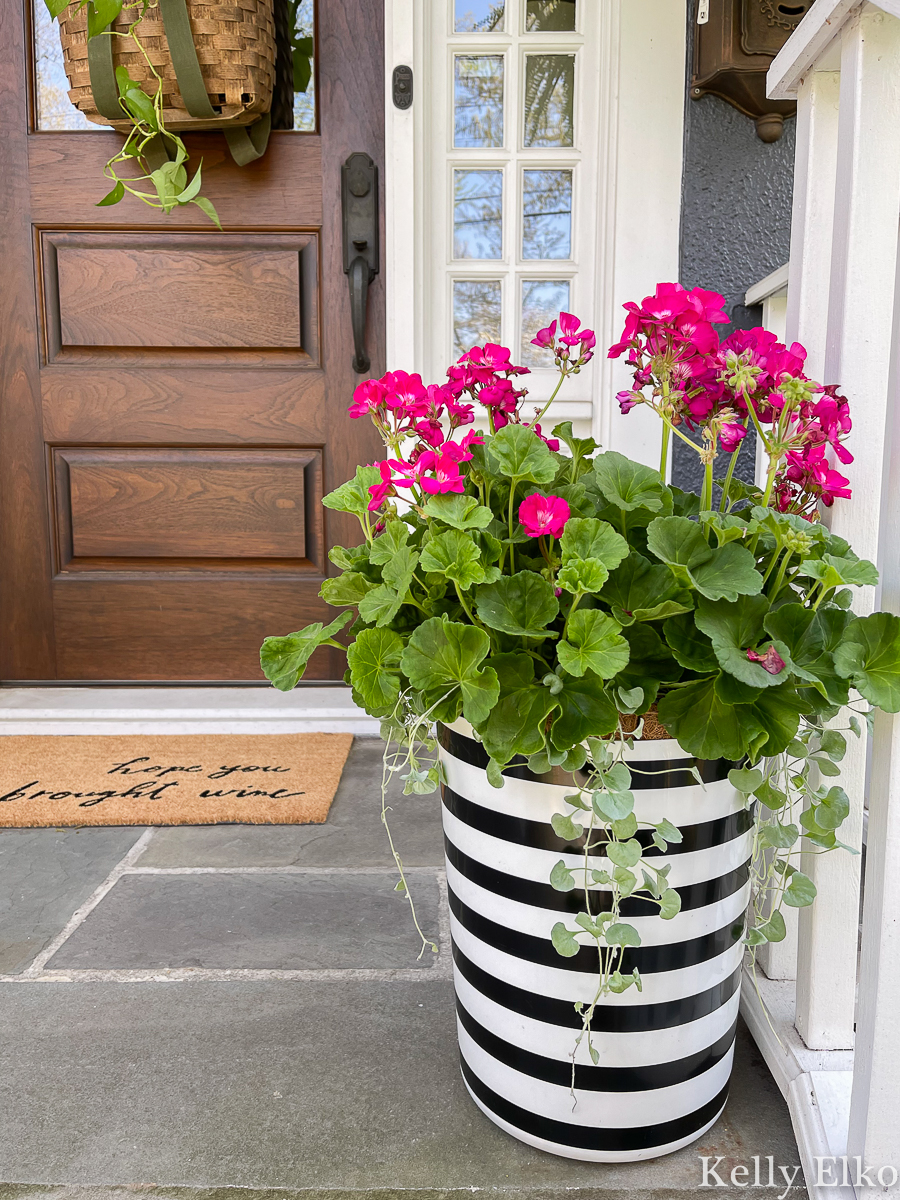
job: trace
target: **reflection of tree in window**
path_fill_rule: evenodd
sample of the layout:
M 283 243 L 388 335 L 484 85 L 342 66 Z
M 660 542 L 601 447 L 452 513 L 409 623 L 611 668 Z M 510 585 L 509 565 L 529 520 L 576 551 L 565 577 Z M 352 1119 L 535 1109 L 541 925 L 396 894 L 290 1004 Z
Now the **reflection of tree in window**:
M 542 280 L 525 280 L 522 284 L 522 303 L 520 360 L 523 365 L 531 367 L 549 367 L 553 365 L 552 355 L 531 345 L 531 341 L 540 329 L 546 327 L 563 311 L 568 310 L 570 301 L 570 286 L 568 281 Z
M 498 170 L 455 170 L 454 175 L 454 242 L 453 257 L 457 259 L 499 259 L 502 252 L 502 172 Z
M 306 132 L 314 132 L 316 127 L 315 74 L 312 70 L 305 90 L 294 92 L 294 130 Z M 295 41 L 314 37 L 314 7 L 313 0 L 292 0 L 291 6 L 294 10 Z
M 41 130 L 69 130 L 97 128 L 68 99 L 68 81 L 65 74 L 59 30 L 42 0 L 36 0 L 33 6 L 34 21 L 37 128 Z
M 459 147 L 498 147 L 503 145 L 503 55 L 457 55 L 455 60 L 454 119 L 454 146 Z
M 489 0 L 456 0 L 454 28 L 456 32 L 488 32 L 503 29 L 505 3 L 501 0 L 497 3 L 493 3 Z
M 453 322 L 454 356 L 458 356 L 475 345 L 482 345 L 488 342 L 500 343 L 500 316 L 501 286 L 498 280 L 469 280 L 453 282 Z
M 525 170 L 523 186 L 523 234 L 522 255 L 523 259 L 566 259 L 571 257 L 572 170 Z
M 524 145 L 528 147 L 573 146 L 574 55 L 548 55 L 530 55 L 526 57 Z
M 576 0 L 527 0 L 526 13 L 526 31 L 531 32 L 556 31 L 575 31 Z

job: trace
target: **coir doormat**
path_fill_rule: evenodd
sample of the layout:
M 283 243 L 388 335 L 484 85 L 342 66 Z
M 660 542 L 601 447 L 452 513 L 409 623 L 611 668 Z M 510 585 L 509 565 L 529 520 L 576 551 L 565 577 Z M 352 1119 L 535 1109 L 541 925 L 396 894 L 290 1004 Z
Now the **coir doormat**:
M 204 735 L 0 736 L 0 826 L 17 827 L 108 825 L 196 825 L 226 822 L 260 824 L 322 823 L 327 817 L 353 739 L 351 734 L 304 733 L 280 735 Z

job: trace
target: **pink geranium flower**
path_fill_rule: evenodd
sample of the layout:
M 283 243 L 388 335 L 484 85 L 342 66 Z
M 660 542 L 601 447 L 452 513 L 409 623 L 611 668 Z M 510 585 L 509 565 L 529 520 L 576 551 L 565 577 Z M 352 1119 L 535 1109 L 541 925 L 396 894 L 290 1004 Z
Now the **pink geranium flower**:
M 757 663 L 769 674 L 778 675 L 785 667 L 785 662 L 772 643 L 762 656 L 752 648 L 747 650 L 747 657 L 749 661 Z
M 720 428 L 719 439 L 723 449 L 728 453 L 734 453 L 740 446 L 747 434 L 747 430 L 743 425 L 727 422 L 722 424 Z
M 519 507 L 519 519 L 529 537 L 538 537 L 549 534 L 551 537 L 560 538 L 565 525 L 571 515 L 569 505 L 563 498 L 556 496 L 544 496 L 539 493 L 534 493 L 523 500 Z
M 447 454 L 438 455 L 432 451 L 427 451 L 420 456 L 416 465 L 420 475 L 419 482 L 423 491 L 430 494 L 440 494 L 453 492 L 460 493 L 464 492 L 464 479 L 460 472 L 459 463 Z M 425 472 L 433 473 L 433 478 L 429 477 Z
M 369 379 L 358 385 L 354 392 L 353 399 L 348 411 L 351 418 L 357 419 L 376 411 L 384 405 L 385 399 L 385 388 L 381 381 Z
M 377 464 L 381 477 L 381 483 L 370 485 L 369 491 L 372 498 L 367 507 L 369 511 L 377 511 L 388 494 L 393 493 L 393 483 L 391 465 L 388 461 L 383 461 Z

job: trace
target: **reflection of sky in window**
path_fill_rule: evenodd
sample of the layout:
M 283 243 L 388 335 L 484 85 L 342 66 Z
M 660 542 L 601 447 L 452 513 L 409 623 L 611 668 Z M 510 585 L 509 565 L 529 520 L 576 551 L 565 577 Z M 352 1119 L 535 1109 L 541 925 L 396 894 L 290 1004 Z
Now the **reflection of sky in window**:
M 529 32 L 562 31 L 573 31 L 576 27 L 576 0 L 527 0 L 525 29 Z
M 467 148 L 476 147 L 498 147 L 503 145 L 503 112 L 504 64 L 502 55 L 456 55 L 455 60 L 454 105 L 454 146 Z
M 540 329 L 547 327 L 563 311 L 569 311 L 570 285 L 568 281 L 526 280 L 522 284 L 522 315 L 521 364 L 531 367 L 552 367 L 554 363 L 552 352 L 530 345 L 531 341 Z
M 314 69 L 307 90 L 302 93 L 294 92 L 294 130 L 314 132 L 316 127 L 315 73 Z M 314 36 L 314 0 L 298 0 L 295 19 L 295 30 L 301 36 Z M 36 3 L 43 0 L 35 0 Z
M 456 32 L 484 32 L 503 29 L 505 0 L 455 0 L 455 15 L 454 28 Z
M 502 170 L 455 170 L 454 175 L 454 243 L 453 256 L 457 259 L 500 259 L 502 252 Z
M 453 281 L 453 320 L 454 358 L 458 357 L 473 346 L 488 342 L 499 343 L 501 327 L 501 283 L 496 280 Z
M 574 55 L 526 55 L 526 68 L 524 114 L 524 145 L 528 147 L 567 147 L 573 145 L 574 65 Z
M 522 255 L 523 259 L 566 259 L 571 257 L 572 170 L 525 170 L 523 188 L 523 234 Z
M 68 97 L 69 84 L 65 74 L 58 24 L 50 16 L 43 0 L 35 0 L 33 5 L 34 19 L 36 93 L 36 126 L 38 130 L 76 130 L 96 128 L 71 102 Z

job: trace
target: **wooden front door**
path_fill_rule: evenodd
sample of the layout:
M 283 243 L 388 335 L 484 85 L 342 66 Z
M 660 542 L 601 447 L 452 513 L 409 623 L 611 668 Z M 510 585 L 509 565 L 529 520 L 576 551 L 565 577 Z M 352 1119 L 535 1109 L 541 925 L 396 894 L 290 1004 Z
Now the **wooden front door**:
M 355 150 L 383 161 L 383 0 L 344 0 L 319 4 L 317 32 L 318 133 L 274 132 L 264 158 L 241 169 L 230 162 L 221 133 L 186 138 L 192 162 L 203 160 L 204 193 L 215 203 L 225 231 L 219 234 L 196 209 L 163 216 L 130 198 L 115 208 L 94 207 L 103 190 L 102 166 L 122 139 L 113 132 L 35 132 L 29 12 L 20 0 L 0 1 L 0 680 L 259 681 L 258 649 L 263 637 L 336 615 L 318 597 L 330 544 L 358 540 L 358 524 L 321 507 L 321 496 L 378 454 L 368 423 L 349 421 L 346 409 L 355 384 L 347 279 L 342 267 L 340 167 Z M 383 372 L 383 274 L 371 287 L 367 339 L 374 374 Z M 325 650 L 313 660 L 312 678 L 339 679 L 345 669 L 338 652 Z

